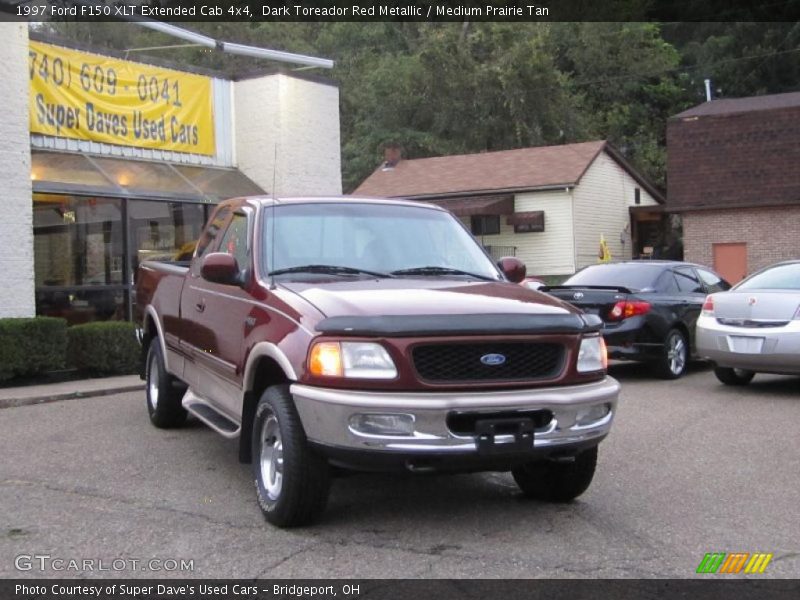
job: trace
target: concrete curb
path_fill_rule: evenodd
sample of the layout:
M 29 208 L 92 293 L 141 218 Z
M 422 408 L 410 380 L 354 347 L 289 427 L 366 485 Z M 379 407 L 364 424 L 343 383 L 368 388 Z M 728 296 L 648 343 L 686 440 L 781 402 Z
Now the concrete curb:
M 14 398 L 0 398 L 0 409 L 21 407 L 54 402 L 64 400 L 76 399 L 109 395 L 128 392 L 145 390 L 145 383 L 143 382 L 138 384 L 126 385 L 108 388 L 52 394 L 44 396 L 25 396 Z

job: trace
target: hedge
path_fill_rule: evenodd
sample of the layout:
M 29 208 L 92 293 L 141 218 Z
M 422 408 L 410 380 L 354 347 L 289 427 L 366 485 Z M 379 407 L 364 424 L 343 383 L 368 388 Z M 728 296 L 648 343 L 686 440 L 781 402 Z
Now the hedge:
M 135 325 L 129 322 L 113 321 L 95 322 L 70 327 L 68 331 L 68 353 L 70 365 L 88 374 L 108 375 L 117 374 L 137 374 L 141 350 L 135 336 Z
M 8 318 L 0 319 L 0 381 L 18 377 L 27 377 L 64 368 L 67 344 L 67 324 L 65 319 L 48 317 L 36 317 L 34 318 Z

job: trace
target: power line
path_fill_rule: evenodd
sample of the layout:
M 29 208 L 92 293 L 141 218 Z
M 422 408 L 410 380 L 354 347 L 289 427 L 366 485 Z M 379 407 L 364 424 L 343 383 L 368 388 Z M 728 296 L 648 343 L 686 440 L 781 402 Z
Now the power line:
M 765 53 L 736 58 L 724 59 L 710 63 L 687 66 L 680 66 L 653 72 L 647 74 L 633 75 L 623 75 L 570 83 L 571 86 L 579 87 L 601 83 L 606 83 L 616 81 L 628 81 L 644 79 L 657 75 L 661 75 L 673 72 L 681 72 L 692 71 L 700 69 L 705 69 L 723 64 L 734 63 L 742 61 L 775 56 L 787 54 L 796 52 L 800 52 L 800 47 L 787 50 Z

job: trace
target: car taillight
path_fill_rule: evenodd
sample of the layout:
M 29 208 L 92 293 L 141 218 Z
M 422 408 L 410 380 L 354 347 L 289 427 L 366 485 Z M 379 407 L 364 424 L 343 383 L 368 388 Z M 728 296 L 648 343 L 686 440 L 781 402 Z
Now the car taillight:
M 643 301 L 621 301 L 616 303 L 609 313 L 608 316 L 608 320 L 615 321 L 627 319 L 627 318 L 648 313 L 651 307 L 650 303 Z
M 702 314 L 706 316 L 714 316 L 714 302 L 713 298 L 710 294 L 705 300 L 702 307 Z

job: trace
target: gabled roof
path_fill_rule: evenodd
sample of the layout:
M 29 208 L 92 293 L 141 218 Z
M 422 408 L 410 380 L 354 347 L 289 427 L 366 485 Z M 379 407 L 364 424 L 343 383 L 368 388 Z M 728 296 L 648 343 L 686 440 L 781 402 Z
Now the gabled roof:
M 690 117 L 721 115 L 796 107 L 800 107 L 800 92 L 787 93 L 737 98 L 716 99 L 699 105 L 673 116 L 672 119 L 682 119 Z
M 618 151 L 604 140 L 588 142 L 500 151 L 419 159 L 402 160 L 391 168 L 379 167 L 354 191 L 353 195 L 414 198 L 429 198 L 505 192 L 516 192 L 551 188 L 575 186 L 598 155 L 604 150 L 616 161 L 659 202 L 663 201 L 663 195 L 631 166 Z

